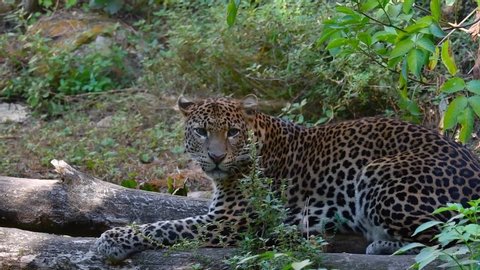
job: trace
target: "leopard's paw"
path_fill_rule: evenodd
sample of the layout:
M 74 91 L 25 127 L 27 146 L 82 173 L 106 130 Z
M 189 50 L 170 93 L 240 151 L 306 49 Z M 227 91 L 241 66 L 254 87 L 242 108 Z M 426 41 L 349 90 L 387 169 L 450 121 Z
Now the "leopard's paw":
M 126 227 L 118 227 L 106 231 L 97 239 L 92 248 L 93 253 L 94 252 L 102 258 L 114 263 L 119 262 L 124 260 L 134 253 L 138 252 L 145 249 L 144 246 L 145 246 L 141 241 L 140 237 L 135 234 L 133 229 Z

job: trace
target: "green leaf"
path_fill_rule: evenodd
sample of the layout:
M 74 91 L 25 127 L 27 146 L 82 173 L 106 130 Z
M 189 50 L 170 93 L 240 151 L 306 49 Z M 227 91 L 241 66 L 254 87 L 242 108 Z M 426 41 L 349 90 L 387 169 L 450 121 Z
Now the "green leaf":
M 114 14 L 118 12 L 123 6 L 124 5 L 124 1 L 122 0 L 108 0 L 104 8 L 105 11 L 110 14 Z
M 440 221 L 429 221 L 427 222 L 426 222 L 417 227 L 415 231 L 412 236 L 414 236 L 421 232 L 422 232 L 430 228 L 438 225 L 444 223 Z
M 461 126 L 460 132 L 459 133 L 459 141 L 465 144 L 471 137 L 473 129 L 474 121 L 474 114 L 472 108 L 468 107 L 462 112 L 461 112 L 459 116 L 458 115 L 458 120 Z
M 337 48 L 346 44 L 349 42 L 349 39 L 343 38 L 335 38 L 337 39 L 332 39 L 327 46 L 326 49 L 330 49 Z
M 236 18 L 238 10 L 238 5 L 239 7 L 240 1 L 238 0 L 230 0 L 227 6 L 227 23 L 229 27 L 232 27 L 234 25 Z
M 465 232 L 469 233 L 473 235 L 480 236 L 480 225 L 478 224 L 469 224 L 465 226 Z
M 465 83 L 463 79 L 458 77 L 453 77 L 447 81 L 440 87 L 440 91 L 446 93 L 452 93 L 457 92 L 464 89 L 465 87 Z
M 360 9 L 363 12 L 367 12 L 373 9 L 379 5 L 379 1 L 377 0 L 367 0 L 367 1 L 361 4 Z
M 303 269 L 308 266 L 312 264 L 312 263 L 313 262 L 308 259 L 298 262 L 295 262 L 291 263 L 291 268 L 292 266 L 293 270 L 299 270 Z
M 420 115 L 421 115 L 421 111 L 419 107 L 415 102 L 408 98 L 407 94 L 408 94 L 406 87 L 400 91 L 400 97 L 398 103 L 399 107 L 403 110 L 408 112 L 411 116 L 416 117 Z
M 430 3 L 430 7 L 431 13 L 433 17 L 436 21 L 439 21 L 441 14 L 441 7 L 440 0 L 431 0 Z
M 409 39 L 406 39 L 401 41 L 396 44 L 394 49 L 392 50 L 390 54 L 390 58 L 395 58 L 403 56 L 407 54 L 414 46 L 415 45 L 413 41 Z
M 453 128 L 458 122 L 458 115 L 466 108 L 468 101 L 466 97 L 464 96 L 458 96 L 448 105 L 445 113 L 443 122 L 445 130 Z
M 75 5 L 77 4 L 77 0 L 66 0 L 66 8 L 70 8 Z
M 472 80 L 466 83 L 466 89 L 471 92 L 475 94 L 480 95 L 480 80 Z
M 455 75 L 457 73 L 457 69 L 453 55 L 453 54 L 450 48 L 450 40 L 447 40 L 442 44 L 441 49 L 441 58 L 443 63 L 451 75 Z
M 414 24 L 410 25 L 403 30 L 409 33 L 413 33 L 417 32 L 422 29 L 429 27 L 431 25 L 433 21 L 431 16 L 425 16 L 418 20 Z
M 422 50 L 418 49 L 413 49 L 408 53 L 407 57 L 407 61 L 408 67 L 413 74 L 418 78 L 422 77 L 421 76 L 421 72 L 426 60 L 425 54 Z
M 468 100 L 469 105 L 474 111 L 477 116 L 480 117 L 480 96 L 471 96 L 473 97 L 469 97 Z
M 254 255 L 247 257 L 244 258 L 238 262 L 237 261 L 237 265 L 243 264 L 249 261 L 254 260 L 260 257 L 260 255 L 256 254 L 258 255 Z
M 384 41 L 390 43 L 394 43 L 397 36 L 396 34 L 386 31 L 380 31 L 373 34 L 372 41 L 374 43 L 377 41 Z
M 405 0 L 403 3 L 402 8 L 403 12 L 407 14 L 408 13 L 409 13 L 413 5 L 414 1 L 415 0 Z
M 48 8 L 53 5 L 53 1 L 51 0 L 39 0 L 39 3 L 40 5 L 45 7 Z
M 406 245 L 399 249 L 391 255 L 399 255 L 404 253 L 409 250 L 416 248 L 423 247 L 425 247 L 425 245 L 420 243 L 410 243 Z
M 144 184 L 140 186 L 141 191 L 142 190 L 149 191 L 157 191 L 159 190 L 152 185 L 153 184 L 148 183 L 144 183 Z
M 362 32 L 358 34 L 357 38 L 361 41 L 368 46 L 371 46 L 372 42 L 372 38 L 370 34 L 366 32 Z
M 426 247 L 421 250 L 419 254 L 415 257 L 415 261 L 419 263 L 418 264 L 419 269 L 422 269 L 427 265 L 436 259 L 442 253 L 436 247 Z
M 435 51 L 429 58 L 428 69 L 431 70 L 435 69 L 435 68 L 437 64 L 439 59 L 439 55 L 440 53 L 439 47 L 435 47 Z
M 445 33 L 444 32 L 438 24 L 438 23 L 435 22 L 430 25 L 429 28 L 431 34 L 438 38 L 442 38 L 445 37 Z
M 154 158 L 154 157 L 146 153 L 142 153 L 144 154 L 141 154 L 139 158 L 140 158 L 140 162 L 144 164 L 147 164 L 153 162 Z
M 448 6 L 451 6 L 455 4 L 456 0 L 445 0 L 445 4 Z M 477 6 L 480 6 L 480 2 L 479 4 L 480 1 L 477 0 Z
M 423 37 L 417 40 L 416 43 L 418 46 L 432 53 L 435 53 L 436 46 L 435 45 L 431 39 L 425 36 L 423 36 Z
M 121 186 L 128 188 L 133 188 L 133 189 L 137 187 L 137 183 L 136 181 L 132 179 L 127 179 L 129 180 L 124 180 L 121 182 Z
M 333 28 L 328 28 L 330 29 L 324 29 L 321 34 L 319 38 L 316 42 L 317 45 L 319 45 L 323 43 L 328 39 L 334 34 L 341 30 Z
M 338 12 L 350 15 L 354 15 L 358 13 L 357 12 L 350 8 L 345 6 L 340 6 L 340 5 L 336 7 L 336 11 L 338 11 Z
M 447 206 L 445 207 L 441 207 L 437 209 L 432 213 L 435 214 L 441 213 L 447 211 L 451 211 L 462 212 L 464 208 L 460 203 L 447 203 Z

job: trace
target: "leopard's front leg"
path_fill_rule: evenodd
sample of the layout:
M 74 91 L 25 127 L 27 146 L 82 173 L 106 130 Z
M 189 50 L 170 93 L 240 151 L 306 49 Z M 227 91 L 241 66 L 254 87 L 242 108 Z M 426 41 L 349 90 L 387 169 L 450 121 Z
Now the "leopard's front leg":
M 141 251 L 149 249 L 154 249 L 172 245 L 184 239 L 198 239 L 203 246 L 234 245 L 238 239 L 238 233 L 246 228 L 246 218 L 241 216 L 230 216 L 230 217 L 211 214 L 199 216 L 184 219 L 169 221 L 162 221 L 147 224 L 113 228 L 103 233 L 94 245 L 94 251 L 101 256 L 113 262 L 121 261 L 128 257 L 132 254 Z

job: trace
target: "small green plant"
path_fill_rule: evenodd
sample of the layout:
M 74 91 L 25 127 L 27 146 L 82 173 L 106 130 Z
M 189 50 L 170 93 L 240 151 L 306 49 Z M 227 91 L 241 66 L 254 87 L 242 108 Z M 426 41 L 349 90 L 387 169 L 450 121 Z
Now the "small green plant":
M 187 195 L 189 191 L 187 184 L 186 186 L 186 181 L 184 181 L 182 186 L 181 187 L 177 187 L 177 186 L 175 183 L 175 179 L 170 177 L 168 178 L 167 179 L 167 191 L 169 194 L 181 196 L 187 196 Z
M 255 212 L 254 216 L 248 216 L 249 224 L 249 228 L 244 234 L 240 243 L 240 254 L 225 261 L 235 269 L 302 269 L 306 267 L 319 267 L 321 258 L 319 256 L 325 243 L 322 238 L 313 236 L 308 239 L 304 238 L 298 227 L 287 225 L 283 223 L 287 215 L 287 210 L 284 206 L 285 201 L 284 186 L 276 186 L 271 179 L 261 177 L 258 164 L 254 165 L 250 174 L 242 180 L 242 188 L 249 196 L 250 206 Z M 252 159 L 256 161 L 256 150 L 252 143 L 251 152 Z
M 117 74 L 124 74 L 123 61 L 126 52 L 119 47 L 113 46 L 110 53 L 96 52 L 94 48 L 87 48 L 86 53 L 81 55 L 59 48 L 52 48 L 48 40 L 37 36 L 24 36 L 25 42 L 24 50 L 32 54 L 27 64 L 21 66 L 19 71 L 8 79 L 4 88 L 0 92 L 0 96 L 9 99 L 21 98 L 26 100 L 30 107 L 40 112 L 44 112 L 50 115 L 56 115 L 62 113 L 70 101 L 69 96 L 85 93 L 99 92 L 123 86 L 127 83 Z M 7 61 L 22 63 L 22 59 L 16 59 L 15 54 Z
M 333 111 L 329 109 L 325 110 L 322 115 L 324 115 L 314 122 L 308 121 L 304 115 L 306 111 L 307 111 L 305 107 L 307 104 L 307 99 L 304 99 L 300 102 L 288 103 L 284 108 L 283 107 L 279 116 L 290 121 L 296 122 L 296 123 L 310 127 L 328 122 L 333 119 Z
M 414 235 L 437 226 L 442 230 L 434 238 L 439 244 L 430 247 L 420 243 L 410 243 L 395 253 L 398 254 L 416 248 L 422 248 L 419 254 L 415 257 L 416 263 L 412 266 L 416 269 L 422 269 L 434 260 L 440 260 L 446 262 L 439 267 L 451 269 L 472 270 L 480 270 L 480 199 L 468 202 L 469 207 L 465 207 L 458 203 L 451 203 L 434 211 L 434 215 L 446 212 L 458 213 L 446 222 L 438 221 L 433 221 L 427 222 L 418 227 L 414 233 Z

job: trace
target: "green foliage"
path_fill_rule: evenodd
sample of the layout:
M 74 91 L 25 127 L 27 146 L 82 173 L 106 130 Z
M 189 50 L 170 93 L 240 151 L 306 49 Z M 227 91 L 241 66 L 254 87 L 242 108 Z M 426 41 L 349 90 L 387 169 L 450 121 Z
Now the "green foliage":
M 0 96 L 9 99 L 25 99 L 29 106 L 39 112 L 55 115 L 62 113 L 68 104 L 69 96 L 85 93 L 101 92 L 107 90 L 125 86 L 127 82 L 125 78 L 119 78 L 116 74 L 125 73 L 123 62 L 126 52 L 119 47 L 113 46 L 108 53 L 96 51 L 94 47 L 89 47 L 82 53 L 76 53 L 59 48 L 52 47 L 49 41 L 36 36 L 22 36 L 25 40 L 25 51 L 31 56 L 26 64 L 22 64 L 23 59 L 16 55 L 6 55 L 9 62 L 21 64 L 18 71 L 7 79 L 5 86 L 0 92 Z
M 255 210 L 255 218 L 249 218 L 249 227 L 246 233 L 242 236 L 242 240 L 240 244 L 241 254 L 228 259 L 226 262 L 236 269 L 304 269 L 306 266 L 316 268 L 320 267 L 321 256 L 319 256 L 325 243 L 322 238 L 313 236 L 307 239 L 303 237 L 297 226 L 290 226 L 283 224 L 287 214 L 287 210 L 284 206 L 285 200 L 285 188 L 283 185 L 278 192 L 278 186 L 274 186 L 272 179 L 264 178 L 260 177 L 260 172 L 257 165 L 253 167 L 249 176 L 242 180 L 242 189 L 249 195 L 250 207 Z M 252 143 L 251 151 L 253 159 L 256 159 L 255 148 Z
M 137 187 L 138 183 L 133 179 L 126 179 L 128 180 L 124 180 L 119 184 L 124 187 L 129 188 L 135 189 Z
M 305 98 L 301 102 L 289 103 L 283 108 L 281 113 L 280 117 L 309 127 L 324 123 L 329 121 L 333 119 L 333 113 L 331 110 L 327 110 L 324 112 L 324 116 L 315 121 L 316 122 L 307 121 L 305 117 L 307 101 Z
M 461 69 L 455 59 L 454 46 L 461 37 L 452 34 L 456 29 L 452 28 L 450 33 L 446 35 L 440 25 L 445 23 L 441 10 L 446 5 L 452 5 L 454 1 L 450 1 L 446 4 L 439 0 L 432 0 L 427 8 L 423 1 L 387 1 L 365 0 L 352 0 L 345 3 L 340 4 L 335 8 L 339 14 L 329 20 L 325 21 L 325 26 L 318 40 L 319 43 L 326 43 L 326 49 L 336 58 L 350 57 L 354 54 L 367 56 L 373 62 L 384 69 L 398 74 L 398 84 L 399 94 L 398 105 L 404 112 L 404 117 L 409 120 L 419 122 L 422 115 L 418 102 L 443 99 L 447 98 L 453 100 L 449 105 L 444 117 L 444 129 L 454 129 L 460 125 L 459 140 L 464 143 L 470 139 L 475 116 L 480 117 L 472 104 L 466 100 L 473 97 L 474 103 L 479 94 L 478 87 L 478 81 L 471 79 L 468 74 Z M 438 86 L 437 77 L 444 77 L 446 82 Z M 436 66 L 439 59 L 444 66 Z M 469 22 L 466 17 L 463 22 Z M 424 93 L 419 96 L 418 92 Z
M 345 59 L 333 59 L 317 42 L 322 23 L 333 11 L 330 4 L 320 1 L 250 1 L 233 2 L 199 1 L 193 5 L 188 3 L 171 5 L 154 13 L 153 22 L 141 21 L 136 25 L 148 31 L 142 35 L 141 40 L 146 46 L 144 66 L 147 74 L 142 77 L 142 83 L 156 89 L 181 89 L 186 94 L 192 95 L 218 93 L 240 97 L 250 93 L 254 93 L 267 99 L 276 99 L 291 100 L 296 103 L 304 99 L 308 101 L 305 105 L 305 119 L 311 122 L 316 122 L 316 118 L 323 117 L 330 119 L 330 113 L 339 118 L 350 118 L 354 115 L 381 115 L 388 107 L 387 102 L 391 94 L 391 78 L 382 75 L 381 69 L 370 64 L 367 58 L 357 56 Z M 230 26 L 226 23 L 228 10 L 233 14 L 233 6 L 237 7 L 236 23 Z M 167 42 L 159 43 L 163 37 L 168 37 Z M 167 35 L 158 35 L 163 31 L 167 31 Z
M 227 6 L 227 23 L 229 26 L 233 26 L 234 22 L 235 22 L 238 10 L 238 8 L 240 4 L 240 0 L 230 0 Z
M 188 186 L 187 187 L 186 182 L 185 180 L 182 186 L 183 187 L 177 187 L 177 185 L 175 183 L 175 179 L 174 179 L 170 177 L 168 178 L 167 179 L 167 191 L 169 194 L 181 196 L 187 196 L 187 195 L 189 191 Z
M 446 262 L 440 267 L 449 269 L 476 270 L 480 269 L 480 199 L 469 201 L 469 207 L 465 207 L 458 203 L 451 203 L 434 211 L 434 214 L 439 214 L 445 212 L 452 212 L 457 214 L 445 222 L 437 221 L 432 221 L 425 223 L 418 227 L 414 233 L 415 235 L 433 227 L 438 227 L 442 230 L 435 237 L 439 244 L 431 247 L 418 243 L 413 243 L 406 246 L 395 253 L 399 254 L 414 248 L 423 247 L 420 252 L 415 258 L 416 262 L 413 267 L 416 269 L 422 269 L 433 261 L 438 259 Z
M 124 0 L 90 0 L 89 7 L 93 9 L 102 9 L 109 14 L 116 14 L 125 4 Z

